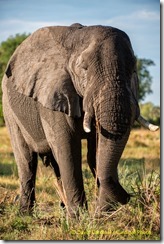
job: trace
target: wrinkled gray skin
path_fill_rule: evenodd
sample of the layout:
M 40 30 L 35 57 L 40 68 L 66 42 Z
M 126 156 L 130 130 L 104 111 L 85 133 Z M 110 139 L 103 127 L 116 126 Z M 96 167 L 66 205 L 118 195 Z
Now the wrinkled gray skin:
M 5 120 L 10 133 L 14 153 L 18 168 L 20 180 L 20 207 L 22 212 L 30 211 L 35 201 L 35 183 L 37 164 L 37 156 L 40 155 L 46 165 L 51 165 L 58 179 L 61 179 L 66 196 L 69 216 L 74 216 L 74 212 L 77 212 L 78 207 L 87 205 L 84 189 L 81 166 L 81 138 L 87 138 L 88 144 L 88 163 L 94 175 L 96 170 L 99 186 L 99 194 L 97 202 L 98 211 L 108 211 L 112 202 L 119 202 L 126 205 L 131 196 L 119 185 L 117 170 L 118 163 L 128 139 L 131 127 L 134 121 L 139 115 L 138 105 L 136 101 L 137 96 L 138 82 L 136 72 L 136 62 L 129 38 L 123 31 L 111 27 L 97 26 L 83 26 L 79 24 L 75 24 L 69 27 L 48 27 L 39 29 L 30 36 L 16 49 L 9 62 L 3 80 L 3 105 Z M 86 133 L 82 127 L 91 123 L 91 133 Z

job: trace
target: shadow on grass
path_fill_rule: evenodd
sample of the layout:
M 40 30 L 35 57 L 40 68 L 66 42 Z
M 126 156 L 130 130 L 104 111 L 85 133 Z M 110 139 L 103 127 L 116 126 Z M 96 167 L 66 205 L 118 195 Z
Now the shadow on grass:
M 8 176 L 13 175 L 17 177 L 18 175 L 17 168 L 14 157 L 13 153 L 1 153 L 0 156 L 0 175 L 3 176 Z

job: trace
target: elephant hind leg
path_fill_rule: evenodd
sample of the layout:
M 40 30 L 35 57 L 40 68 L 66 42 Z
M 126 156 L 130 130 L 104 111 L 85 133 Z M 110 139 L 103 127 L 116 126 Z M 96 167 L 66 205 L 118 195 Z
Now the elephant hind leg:
M 6 118 L 6 123 L 10 133 L 11 142 L 15 158 L 17 164 L 20 183 L 20 211 L 23 213 L 27 212 L 31 212 L 35 202 L 35 182 L 36 178 L 37 162 L 38 162 L 37 157 L 37 153 L 32 150 L 28 145 L 25 140 L 18 125 L 16 123 L 14 119 L 9 121 Z

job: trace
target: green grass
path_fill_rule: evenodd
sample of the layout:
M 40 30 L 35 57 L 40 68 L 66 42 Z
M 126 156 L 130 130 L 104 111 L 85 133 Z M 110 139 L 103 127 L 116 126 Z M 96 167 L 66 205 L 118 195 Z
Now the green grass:
M 17 170 L 9 139 L 5 128 L 0 128 L 0 239 L 5 240 L 160 240 L 160 146 L 160 132 L 151 133 L 145 130 L 133 130 L 130 137 L 126 148 L 120 161 L 118 169 L 120 181 L 123 186 L 132 196 L 130 201 L 126 206 L 119 205 L 113 213 L 105 215 L 100 218 L 94 216 L 97 191 L 94 180 L 86 162 L 86 143 L 84 140 L 82 153 L 83 157 L 83 169 L 84 185 L 87 197 L 89 210 L 88 212 L 80 210 L 80 216 L 79 220 L 68 219 L 66 214 L 60 207 L 60 201 L 54 187 L 54 176 L 52 170 L 43 166 L 40 161 L 37 173 L 36 190 L 37 202 L 32 216 L 21 216 L 19 212 L 19 182 Z

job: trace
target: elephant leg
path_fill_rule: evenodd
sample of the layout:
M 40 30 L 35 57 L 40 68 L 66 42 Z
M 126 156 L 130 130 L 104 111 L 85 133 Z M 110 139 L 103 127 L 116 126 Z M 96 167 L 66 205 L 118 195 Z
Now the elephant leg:
M 87 145 L 88 149 L 87 156 L 87 161 L 92 173 L 94 177 L 97 181 L 97 184 L 99 188 L 99 183 L 98 179 L 96 175 L 96 159 L 97 143 L 97 139 L 96 132 L 94 133 L 91 132 L 87 139 Z
M 78 209 L 78 208 L 83 206 L 85 202 L 85 195 L 84 191 L 82 174 L 81 161 L 81 140 L 77 140 L 76 136 L 73 140 L 73 143 L 68 147 L 63 145 L 63 149 L 64 153 L 61 154 L 63 155 L 59 155 L 59 165 L 61 173 L 61 176 L 64 188 L 66 195 L 66 199 L 68 207 L 69 214 L 72 216 L 77 213 Z M 64 159 L 67 157 L 69 159 Z
M 13 121 L 7 122 L 10 133 L 11 141 L 12 146 L 15 158 L 17 164 L 19 177 L 20 181 L 20 210 L 22 213 L 29 212 L 31 211 L 34 205 L 35 201 L 35 182 L 36 178 L 37 162 L 37 153 L 33 152 L 27 144 L 23 137 L 21 132 L 18 126 L 15 122 L 14 119 Z
M 87 156 L 87 161 L 92 173 L 95 178 L 96 178 L 96 136 L 94 135 L 90 135 L 92 136 L 88 135 L 90 136 L 87 139 L 87 145 L 88 149 Z
M 65 193 L 68 213 L 70 217 L 74 217 L 78 212 L 78 208 L 84 206 L 85 202 L 86 203 L 84 190 L 82 174 L 81 153 L 81 136 L 76 129 L 75 120 L 61 113 L 57 113 L 54 117 L 51 126 L 51 120 L 48 124 L 45 120 L 43 120 L 44 128 L 45 133 L 50 146 L 54 156 L 59 166 L 63 188 Z
M 25 159 L 24 159 L 23 163 L 19 163 L 20 159 L 20 155 L 17 160 L 18 164 L 18 168 L 19 172 L 21 194 L 20 203 L 20 208 L 21 212 L 30 212 L 34 206 L 35 200 L 35 184 L 36 178 L 37 162 L 37 153 L 30 151 L 28 153 L 28 157 Z
M 61 174 L 62 183 L 64 190 L 64 191 L 66 198 L 66 203 L 68 210 L 69 215 L 72 217 L 76 216 L 78 212 L 78 208 L 83 206 L 85 202 L 85 195 L 84 191 L 82 174 L 81 163 L 81 140 L 76 138 L 74 135 L 71 139 L 72 142 L 69 142 L 68 144 L 67 140 L 61 145 L 61 149 L 58 148 L 57 153 L 57 161 L 59 162 L 59 166 Z

